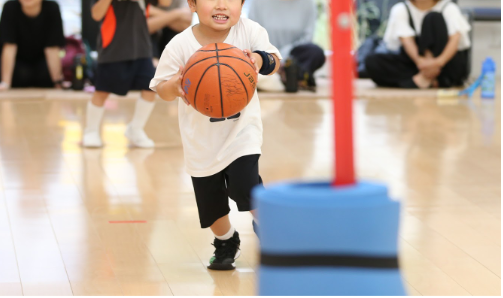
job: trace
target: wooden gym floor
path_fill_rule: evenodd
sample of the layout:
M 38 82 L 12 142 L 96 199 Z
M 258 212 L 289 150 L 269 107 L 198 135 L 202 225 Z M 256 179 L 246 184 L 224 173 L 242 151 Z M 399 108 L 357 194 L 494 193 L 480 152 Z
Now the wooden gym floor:
M 122 134 L 133 112 L 135 93 L 126 98 L 112 98 L 107 104 L 103 133 L 106 146 L 102 149 L 82 149 L 79 144 L 88 94 L 58 91 L 18 90 L 0 94 L 0 295 L 255 295 L 257 255 L 257 240 L 251 228 L 250 214 L 238 214 L 234 209 L 230 217 L 241 234 L 243 254 L 237 261 L 238 270 L 231 272 L 214 272 L 206 270 L 205 265 L 213 251 L 211 231 L 199 229 L 196 206 L 189 176 L 183 171 L 183 158 L 178 128 L 176 103 L 158 102 L 146 130 L 157 143 L 155 150 L 129 149 Z M 403 202 L 400 242 L 402 272 L 411 295 L 501 295 L 501 243 L 500 100 L 483 102 L 477 98 L 471 101 L 441 101 L 413 92 L 402 98 L 382 90 L 376 90 L 381 97 L 355 100 L 355 128 L 357 170 L 360 177 L 388 183 L 392 196 Z M 263 155 L 260 162 L 261 174 L 266 184 L 285 179 L 329 179 L 332 175 L 332 116 L 330 100 L 305 96 L 287 98 L 268 94 L 262 100 L 264 135 Z

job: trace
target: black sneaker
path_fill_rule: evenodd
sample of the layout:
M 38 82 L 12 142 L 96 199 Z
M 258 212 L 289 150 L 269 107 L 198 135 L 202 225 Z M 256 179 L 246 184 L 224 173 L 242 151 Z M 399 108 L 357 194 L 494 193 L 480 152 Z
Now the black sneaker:
M 215 251 L 213 256 L 210 260 L 209 264 L 208 269 L 217 270 L 231 270 L 235 269 L 235 259 L 239 258 L 240 252 L 239 248 L 240 244 L 239 234 L 236 230 L 234 234 L 230 239 L 226 240 L 220 240 L 215 238 L 213 245 L 215 246 Z
M 303 80 L 299 82 L 299 89 L 304 90 L 310 91 L 312 92 L 316 92 L 316 83 L 313 75 L 307 72 L 305 72 L 303 76 Z

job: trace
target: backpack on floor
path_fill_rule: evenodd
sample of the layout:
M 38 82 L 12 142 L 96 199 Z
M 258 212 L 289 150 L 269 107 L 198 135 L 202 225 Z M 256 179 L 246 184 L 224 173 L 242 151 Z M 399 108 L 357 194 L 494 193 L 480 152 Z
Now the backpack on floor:
M 357 9 L 356 13 L 357 19 L 357 33 L 360 46 L 357 50 L 355 58 L 357 65 L 357 70 L 359 78 L 368 78 L 365 67 L 365 60 L 367 56 L 376 53 L 385 53 L 389 52 L 385 46 L 382 36 L 386 27 L 390 9 L 393 5 L 404 0 L 357 0 Z
M 86 52 L 82 40 L 72 35 L 65 38 L 66 41 L 64 51 L 65 49 L 65 55 L 62 60 L 62 64 L 64 81 L 72 82 L 74 78 L 75 58 L 79 55 L 85 56 Z

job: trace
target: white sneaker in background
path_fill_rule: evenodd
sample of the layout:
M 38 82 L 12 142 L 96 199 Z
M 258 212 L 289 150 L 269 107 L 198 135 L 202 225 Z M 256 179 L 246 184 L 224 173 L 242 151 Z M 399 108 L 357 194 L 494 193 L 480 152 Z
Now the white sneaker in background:
M 285 91 L 285 87 L 281 80 L 280 74 L 276 73 L 270 76 L 266 76 L 259 74 L 258 76 L 258 80 L 257 87 L 260 91 L 271 92 L 283 92 Z
M 143 129 L 135 129 L 128 125 L 124 135 L 126 136 L 132 145 L 141 148 L 152 148 L 156 145 L 155 144 L 146 134 Z
M 103 144 L 100 135 L 98 131 L 87 131 L 89 132 L 85 132 L 83 137 L 82 142 L 83 147 L 92 148 L 98 148 L 103 146 Z

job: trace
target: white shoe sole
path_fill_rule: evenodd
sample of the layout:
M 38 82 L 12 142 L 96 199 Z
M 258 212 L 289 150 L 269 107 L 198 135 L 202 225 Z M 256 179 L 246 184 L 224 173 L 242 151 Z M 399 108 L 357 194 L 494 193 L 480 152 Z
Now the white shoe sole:
M 86 144 L 82 139 L 81 144 L 81 146 L 87 148 L 99 148 L 103 147 L 103 143 L 102 142 L 100 143 L 90 143 Z
M 150 149 L 155 147 L 155 143 L 150 144 L 152 145 L 143 146 L 145 145 L 140 145 L 133 141 L 133 139 L 130 135 L 129 130 L 125 130 L 127 131 L 124 134 L 124 136 L 128 139 L 129 143 L 129 146 L 139 148 Z

